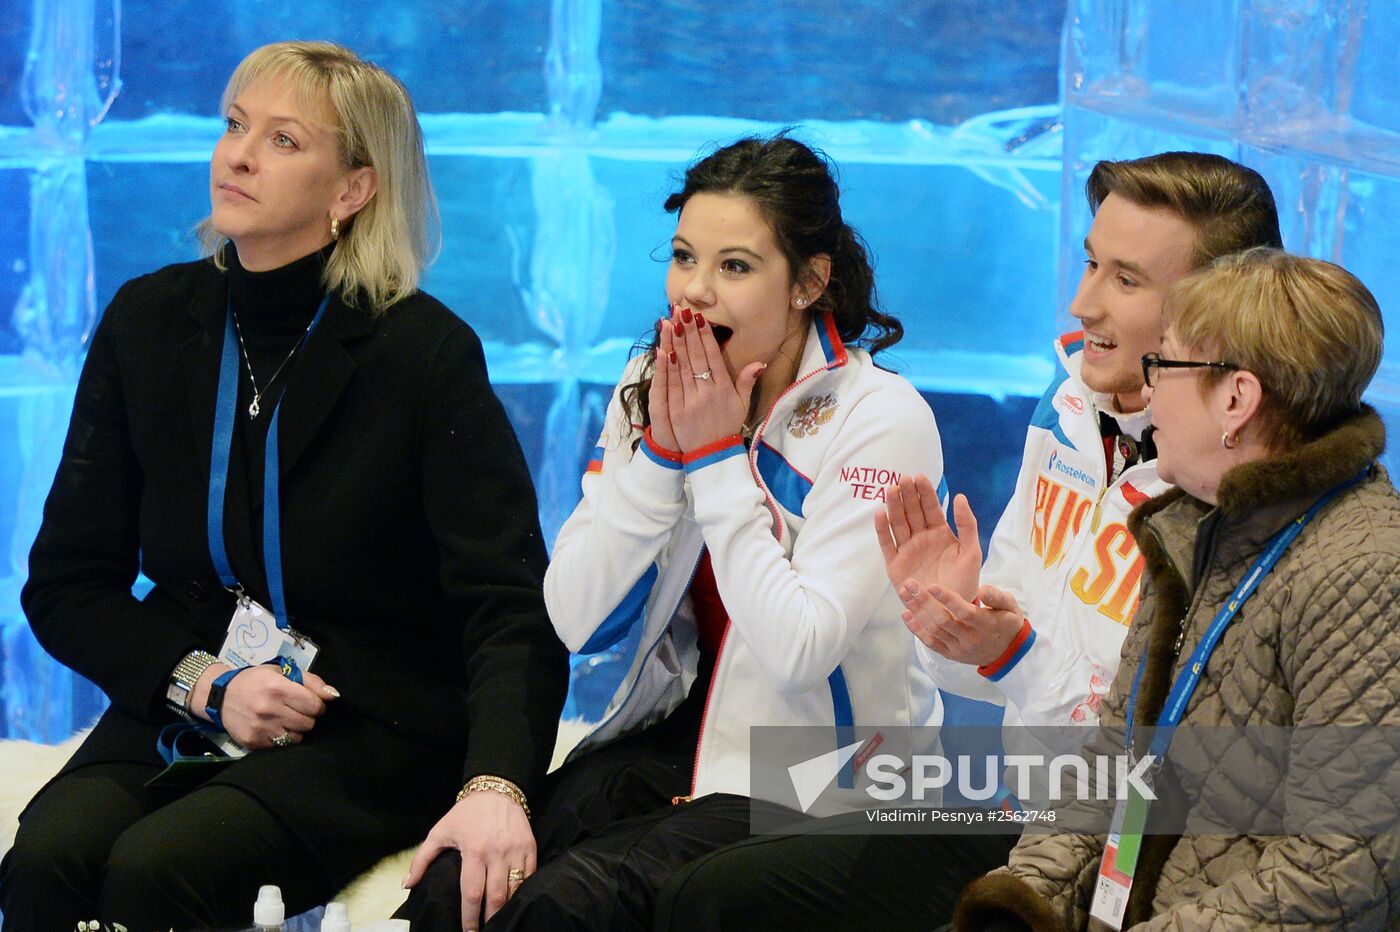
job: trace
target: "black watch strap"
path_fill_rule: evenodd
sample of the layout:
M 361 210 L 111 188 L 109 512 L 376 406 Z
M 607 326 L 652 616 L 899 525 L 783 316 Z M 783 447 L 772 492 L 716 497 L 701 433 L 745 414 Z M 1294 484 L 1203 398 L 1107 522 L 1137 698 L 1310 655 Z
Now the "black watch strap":
M 220 730 L 226 732 L 222 719 L 222 713 L 228 685 L 235 676 L 248 668 L 242 667 L 226 671 L 218 676 L 211 684 L 205 706 L 205 713 L 213 724 Z

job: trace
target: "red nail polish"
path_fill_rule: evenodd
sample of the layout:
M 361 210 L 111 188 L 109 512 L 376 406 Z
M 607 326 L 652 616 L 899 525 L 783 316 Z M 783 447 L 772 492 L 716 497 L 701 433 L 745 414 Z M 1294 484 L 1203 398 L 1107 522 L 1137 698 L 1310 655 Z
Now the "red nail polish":
M 673 324 L 674 335 L 681 336 L 683 332 L 682 323 L 676 320 Z
M 683 322 L 687 324 L 691 323 L 694 316 L 689 308 L 684 308 L 681 314 Z
M 704 317 L 699 313 L 695 313 L 695 321 L 697 329 L 703 329 L 705 325 Z
M 671 364 L 676 364 L 678 361 L 677 354 L 673 351 L 669 353 L 669 360 Z

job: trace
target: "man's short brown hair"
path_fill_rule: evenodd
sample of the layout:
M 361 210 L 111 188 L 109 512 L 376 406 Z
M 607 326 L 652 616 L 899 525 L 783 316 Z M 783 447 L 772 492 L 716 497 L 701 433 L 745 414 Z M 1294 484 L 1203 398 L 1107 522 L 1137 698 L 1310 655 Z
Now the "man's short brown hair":
M 1183 218 L 1197 230 L 1196 242 L 1191 261 L 1193 269 L 1204 266 L 1221 256 L 1260 246 L 1283 248 L 1275 202 L 1268 184 L 1259 173 L 1222 156 L 1193 152 L 1169 152 L 1133 160 L 1097 162 L 1086 183 L 1086 193 L 1091 210 L 1095 213 L 1109 194 L 1116 194 L 1141 207 L 1167 209 Z

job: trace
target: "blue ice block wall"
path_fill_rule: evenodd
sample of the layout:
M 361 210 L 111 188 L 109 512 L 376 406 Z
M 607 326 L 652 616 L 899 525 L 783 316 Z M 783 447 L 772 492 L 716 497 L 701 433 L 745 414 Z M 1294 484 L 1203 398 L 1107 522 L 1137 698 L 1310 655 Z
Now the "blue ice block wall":
M 294 36 L 341 40 L 401 76 L 420 110 L 444 218 L 444 248 L 425 285 L 471 323 L 485 340 L 493 379 L 517 427 L 539 490 L 542 520 L 549 538 L 572 508 L 605 401 L 631 346 L 664 304 L 664 266 L 653 258 L 675 223 L 660 207 L 677 171 L 706 145 L 790 125 L 841 163 L 848 214 L 874 247 L 886 307 L 904 318 L 910 335 L 890 359 L 926 390 L 942 423 L 951 481 L 987 513 L 999 511 L 1017 464 L 1015 441 L 1050 370 L 1059 192 L 1058 51 L 1065 9 L 1043 0 L 945 0 L 936 4 L 827 0 L 801 4 L 715 4 L 694 0 L 441 3 L 215 1 L 196 4 L 129 0 L 0 0 L 0 194 L 0 492 L 0 533 L 9 559 L 0 571 L 0 734 L 58 740 L 101 708 L 101 695 L 45 659 L 20 616 L 17 593 L 64 431 L 84 336 L 121 281 L 194 254 L 188 230 L 207 210 L 207 158 L 220 127 L 215 108 L 224 80 L 242 56 L 261 43 Z M 577 668 L 574 711 L 595 715 L 621 669 L 605 655 Z
M 872 244 L 885 306 L 905 319 L 909 336 L 889 358 L 924 390 L 939 418 L 952 488 L 969 492 L 988 532 L 1015 476 L 1022 428 L 1050 370 L 1049 341 L 1065 321 L 1088 217 L 1080 190 L 1091 161 L 1189 145 L 1233 154 L 1260 167 L 1278 191 L 1290 247 L 1342 260 L 1357 270 L 1389 308 L 1396 288 L 1379 266 L 1396 236 L 1380 224 L 1397 189 L 1400 100 L 1381 63 L 1400 40 L 1400 17 L 1388 6 L 1336 0 L 1020 0 L 911 3 L 867 0 L 718 4 L 690 0 L 427 3 L 125 0 L 0 0 L 0 365 L 0 638 L 0 735 L 61 739 L 101 708 L 101 694 L 45 660 L 20 616 L 17 593 L 66 425 L 82 344 L 96 315 L 124 279 L 194 254 L 189 229 L 207 210 L 206 161 L 220 127 L 214 110 L 225 78 L 247 50 L 282 37 L 322 37 L 344 42 L 403 77 L 420 108 L 444 218 L 444 248 L 425 285 L 475 326 L 486 342 L 493 379 L 512 416 L 539 488 L 542 520 L 550 535 L 572 507 L 605 400 L 630 347 L 663 304 L 663 267 L 652 259 L 674 223 L 659 207 L 677 172 L 705 145 L 792 124 L 841 163 L 847 213 Z M 620 671 L 606 655 L 576 668 L 574 712 L 595 713 Z M 1398 409 L 1389 365 L 1372 395 L 1389 413 Z
M 1381 411 L 1393 434 L 1400 426 L 1400 340 L 1395 337 L 1400 306 L 1400 281 L 1395 260 L 1400 251 L 1400 91 L 1393 73 L 1400 46 L 1400 4 L 1348 0 L 1071 0 L 1063 62 L 1064 144 L 1060 279 L 1061 309 L 1073 293 L 1089 219 L 1080 191 L 1091 167 L 1100 157 L 1126 158 L 1174 148 L 1217 152 L 1259 169 L 1275 192 L 1286 248 L 1339 263 L 1357 275 L 1376 294 L 1391 333 L 1384 359 L 1366 398 Z M 1384 460 L 1393 474 L 1400 464 L 1394 443 Z

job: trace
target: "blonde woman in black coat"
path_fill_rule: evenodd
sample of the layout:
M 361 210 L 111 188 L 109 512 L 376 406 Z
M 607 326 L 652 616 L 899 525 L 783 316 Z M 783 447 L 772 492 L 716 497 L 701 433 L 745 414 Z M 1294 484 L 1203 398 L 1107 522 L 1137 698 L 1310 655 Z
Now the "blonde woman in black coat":
M 91 918 L 136 929 L 245 925 L 260 883 L 280 883 L 290 914 L 320 904 L 379 858 L 424 839 L 463 850 L 468 888 L 479 900 L 503 900 L 510 876 L 534 869 L 527 800 L 546 768 L 566 685 L 566 653 L 547 620 L 540 589 L 546 561 L 528 471 L 508 421 L 488 382 L 480 342 L 469 327 L 416 285 L 436 243 L 436 211 L 416 118 L 404 87 L 384 71 L 329 43 L 281 43 L 256 50 L 236 69 L 223 98 L 226 125 L 210 164 L 211 214 L 202 231 L 211 256 L 127 282 L 112 301 L 92 338 L 67 441 L 32 557 L 22 602 L 37 638 L 53 656 L 102 687 L 112 704 L 65 770 L 31 802 L 0 875 L 5 930 L 69 928 Z M 243 596 L 265 610 L 317 648 L 288 639 L 281 663 L 240 666 L 217 658 Z M 184 718 L 248 751 L 233 762 L 195 766 L 193 776 L 167 772 L 156 740 Z M 138 570 L 156 584 L 143 600 L 130 594 Z

